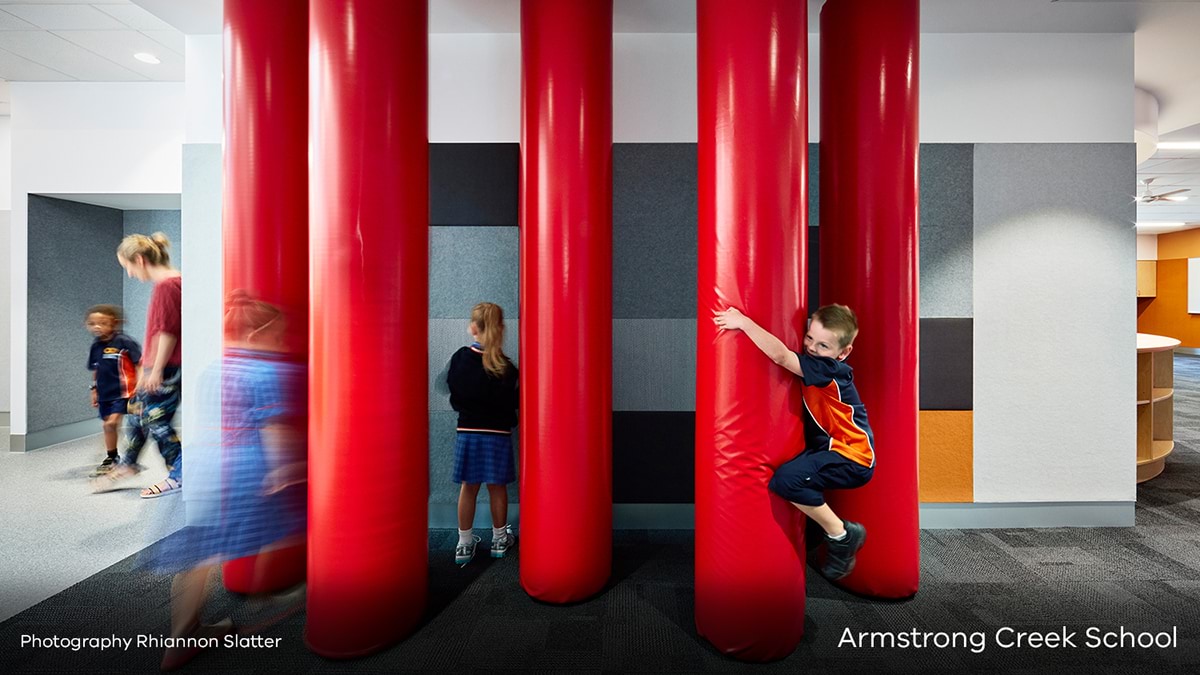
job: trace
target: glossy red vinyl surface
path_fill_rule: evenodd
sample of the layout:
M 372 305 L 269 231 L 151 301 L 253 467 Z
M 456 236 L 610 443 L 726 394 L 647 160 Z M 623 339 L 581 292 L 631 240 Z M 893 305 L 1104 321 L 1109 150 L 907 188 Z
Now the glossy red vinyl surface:
M 828 0 L 821 12 L 821 144 L 820 149 L 821 303 L 845 303 L 858 313 L 860 333 L 849 359 L 875 438 L 876 464 L 873 480 L 863 488 L 829 494 L 828 502 L 841 518 L 863 522 L 868 534 L 853 574 L 841 583 L 855 592 L 882 598 L 904 598 L 916 593 L 919 581 L 918 452 L 918 149 L 919 0 Z
M 584 599 L 600 591 L 611 572 L 612 262 L 611 170 L 612 154 L 612 0 L 523 0 L 521 5 L 522 101 L 520 180 L 520 375 L 520 582 L 527 593 L 538 600 L 559 603 Z
M 800 388 L 795 377 L 766 358 L 742 332 L 718 332 L 712 321 L 714 312 L 734 305 L 794 349 L 800 348 L 805 319 L 807 121 L 807 4 L 788 0 L 758 0 L 735 3 L 722 0 L 699 0 L 697 17 L 699 108 L 698 136 L 699 244 L 695 494 L 695 616 L 698 632 L 725 654 L 747 661 L 768 661 L 788 656 L 803 636 L 805 601 L 803 518 L 798 510 L 766 489 L 775 469 L 802 449 Z
M 253 0 L 224 0 L 224 114 L 226 134 L 223 183 L 223 245 L 225 294 L 239 289 L 282 309 L 287 317 L 287 348 L 294 362 L 307 361 L 308 264 L 307 87 L 308 8 L 305 0 L 264 4 Z M 292 586 L 305 579 L 303 546 L 296 555 L 287 555 L 288 564 L 273 564 L 269 571 L 260 569 L 256 555 L 225 563 L 222 578 L 227 590 L 243 593 L 269 592 Z M 304 391 L 293 391 L 291 409 L 307 409 Z
M 428 10 L 426 0 L 321 0 L 310 3 L 310 209 L 312 260 L 309 559 L 306 640 L 312 650 L 327 657 L 350 657 L 378 650 L 414 631 L 425 610 L 428 578 L 428 448 L 427 343 L 429 238 L 427 98 Z

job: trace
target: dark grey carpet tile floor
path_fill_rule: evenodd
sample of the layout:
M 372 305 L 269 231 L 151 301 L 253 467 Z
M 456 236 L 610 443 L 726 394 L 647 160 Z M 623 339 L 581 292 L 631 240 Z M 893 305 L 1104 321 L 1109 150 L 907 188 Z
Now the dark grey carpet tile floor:
M 809 572 L 805 638 L 788 658 L 769 664 L 743 664 L 722 656 L 698 635 L 693 622 L 692 531 L 616 531 L 612 580 L 594 599 L 565 607 L 532 601 L 519 587 L 517 558 L 495 561 L 481 556 L 464 569 L 452 564 L 453 530 L 430 532 L 430 597 L 426 621 L 414 634 L 381 653 L 353 661 L 327 661 L 303 648 L 304 607 L 285 617 L 288 606 L 259 605 L 217 589 L 207 611 L 209 618 L 231 616 L 242 625 L 266 623 L 262 635 L 283 638 L 278 649 L 215 649 L 202 654 L 182 672 L 206 673 L 560 672 L 621 672 L 840 673 L 845 672 L 1200 673 L 1200 358 L 1180 356 L 1176 360 L 1175 449 L 1162 475 L 1138 487 L 1137 524 L 1135 528 L 978 530 L 928 530 L 921 532 L 922 578 L 920 593 L 907 602 L 878 602 L 851 596 Z M 20 648 L 22 634 L 88 636 L 167 633 L 169 580 L 136 571 L 132 557 L 0 624 L 0 673 L 156 672 L 160 650 L 135 648 L 125 653 Z M 983 633 L 983 652 L 973 654 L 967 641 L 946 649 L 837 646 L 845 631 Z M 1179 644 L 1170 648 L 1087 648 L 1087 630 L 1118 631 L 1122 625 L 1128 631 L 1176 631 Z M 1005 626 L 1018 631 L 1074 632 L 1076 648 L 1001 649 L 995 633 Z

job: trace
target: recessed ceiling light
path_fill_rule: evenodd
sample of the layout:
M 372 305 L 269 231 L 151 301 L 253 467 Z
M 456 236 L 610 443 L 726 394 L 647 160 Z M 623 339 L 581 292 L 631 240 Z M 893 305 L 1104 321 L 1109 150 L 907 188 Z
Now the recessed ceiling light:
M 1156 147 L 1160 150 L 1200 150 L 1200 141 L 1196 141 L 1192 142 L 1159 142 Z
M 161 63 L 160 59 L 153 54 L 145 52 L 134 53 L 134 58 L 148 64 L 159 64 Z

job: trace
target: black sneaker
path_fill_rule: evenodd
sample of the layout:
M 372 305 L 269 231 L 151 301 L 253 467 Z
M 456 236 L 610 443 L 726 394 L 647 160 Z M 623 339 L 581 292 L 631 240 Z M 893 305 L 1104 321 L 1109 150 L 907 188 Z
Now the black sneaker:
M 115 457 L 106 457 L 101 464 L 90 472 L 90 477 L 95 478 L 108 473 L 117 465 L 118 459 Z
M 866 534 L 865 529 L 861 524 L 850 521 L 844 521 L 845 537 L 840 540 L 827 539 L 827 553 L 824 567 L 822 569 L 822 575 L 831 580 L 839 580 L 850 574 L 854 568 L 856 559 L 856 553 L 864 545 Z

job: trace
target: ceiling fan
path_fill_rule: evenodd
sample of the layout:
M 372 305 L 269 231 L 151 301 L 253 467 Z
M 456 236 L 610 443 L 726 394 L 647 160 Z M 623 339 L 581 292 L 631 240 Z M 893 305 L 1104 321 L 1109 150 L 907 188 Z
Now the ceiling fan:
M 1156 194 L 1152 192 L 1152 184 L 1156 177 L 1150 177 L 1141 179 L 1144 189 L 1143 194 L 1137 197 L 1138 202 L 1146 204 L 1158 202 L 1178 202 L 1185 201 L 1189 198 L 1180 194 L 1191 190 L 1188 188 L 1179 189 L 1168 192 Z

